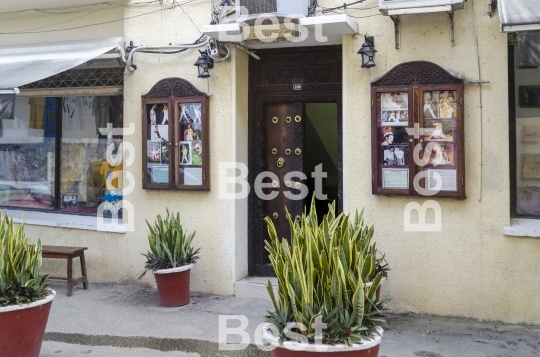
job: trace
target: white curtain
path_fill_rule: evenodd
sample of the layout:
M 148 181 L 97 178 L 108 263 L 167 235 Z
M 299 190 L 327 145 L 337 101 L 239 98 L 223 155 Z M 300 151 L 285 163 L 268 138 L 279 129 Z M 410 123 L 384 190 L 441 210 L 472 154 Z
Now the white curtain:
M 14 46 L 0 46 L 0 88 L 14 88 L 46 78 L 53 75 L 75 67 L 101 55 L 122 44 L 122 38 L 111 38 L 91 40 L 60 42 Z

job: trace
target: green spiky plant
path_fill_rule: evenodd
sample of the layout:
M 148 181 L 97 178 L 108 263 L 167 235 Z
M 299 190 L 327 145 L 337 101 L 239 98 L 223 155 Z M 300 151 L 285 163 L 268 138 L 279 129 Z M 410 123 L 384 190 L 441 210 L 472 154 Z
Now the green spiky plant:
M 174 268 L 194 263 L 199 259 L 198 255 L 200 248 L 194 250 L 191 244 L 196 232 L 194 232 L 188 235 L 181 225 L 179 212 L 175 215 L 166 210 L 167 214 L 164 220 L 160 214 L 153 225 L 146 221 L 149 229 L 148 239 L 150 247 L 150 251 L 142 255 L 146 257 L 145 269 L 138 279 L 142 279 L 147 272 L 162 269 Z
M 383 261 L 385 257 L 377 257 L 377 250 L 371 242 L 374 230 L 374 226 L 368 227 L 364 222 L 362 213 L 357 212 L 353 220 L 345 214 L 335 215 L 335 203 L 329 205 L 329 210 L 319 225 L 313 198 L 309 215 L 305 211 L 299 221 L 294 221 L 288 211 L 287 216 L 290 227 L 290 240 L 279 238 L 271 218 L 264 218 L 267 225 L 270 239 L 266 241 L 266 247 L 278 281 L 278 300 L 274 295 L 272 284 L 268 283 L 267 289 L 275 309 L 266 316 L 266 321 L 276 326 L 280 335 L 280 344 L 286 339 L 285 326 L 289 323 L 294 322 L 305 325 L 306 330 L 292 329 L 292 332 L 301 333 L 311 342 L 315 341 L 315 321 L 320 316 L 327 327 L 323 331 L 322 342 L 328 344 L 345 343 L 349 345 L 366 340 L 370 340 L 374 334 L 378 334 L 377 327 L 387 323 L 381 313 L 384 302 L 376 302 L 376 292 L 389 266 L 377 269 L 377 262 Z M 364 285 L 367 281 L 373 282 L 369 288 Z
M 47 277 L 40 274 L 40 269 L 42 261 L 42 246 L 40 240 L 34 246 L 29 244 L 24 232 L 24 225 L 22 223 L 15 227 L 12 220 L 5 214 L 0 220 L 0 307 L 4 306 L 26 304 L 45 298 L 50 293 Z

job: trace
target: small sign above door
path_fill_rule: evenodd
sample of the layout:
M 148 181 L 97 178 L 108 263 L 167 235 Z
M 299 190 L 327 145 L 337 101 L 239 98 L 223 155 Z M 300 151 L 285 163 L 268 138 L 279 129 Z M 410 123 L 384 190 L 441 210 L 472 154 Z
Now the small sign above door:
M 298 83 L 294 84 L 293 85 L 293 90 L 297 91 L 302 90 L 302 84 Z

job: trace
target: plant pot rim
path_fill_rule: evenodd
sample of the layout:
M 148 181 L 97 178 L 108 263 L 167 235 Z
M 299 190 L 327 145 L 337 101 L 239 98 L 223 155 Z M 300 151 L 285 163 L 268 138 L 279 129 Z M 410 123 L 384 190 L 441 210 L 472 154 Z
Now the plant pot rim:
M 153 271 L 154 274 L 168 274 L 186 271 L 186 270 L 190 270 L 194 265 L 192 262 L 191 264 L 185 265 L 179 267 L 166 269 L 161 269 Z
M 345 344 L 327 345 L 329 344 L 316 345 L 312 343 L 301 343 L 297 341 L 284 341 L 282 346 L 279 343 L 279 338 L 274 336 L 269 328 L 263 328 L 263 339 L 272 345 L 278 347 L 293 351 L 318 352 L 344 352 L 364 350 L 372 348 L 380 344 L 382 337 L 384 331 L 382 327 L 378 326 L 376 328 L 380 335 L 372 335 L 374 339 L 369 341 L 365 341 L 361 343 L 356 343 L 351 346 Z M 321 349 L 321 345 L 326 348 Z
M 49 289 L 49 295 L 48 295 L 44 298 L 33 302 L 29 304 L 13 305 L 6 306 L 4 307 L 0 307 L 0 313 L 28 309 L 47 304 L 55 298 L 56 294 L 55 290 L 51 289 Z
M 381 285 L 386 282 L 387 279 L 388 278 L 383 276 L 381 279 L 380 285 L 381 283 Z M 373 282 L 368 282 L 363 285 L 366 287 L 371 287 L 372 283 Z

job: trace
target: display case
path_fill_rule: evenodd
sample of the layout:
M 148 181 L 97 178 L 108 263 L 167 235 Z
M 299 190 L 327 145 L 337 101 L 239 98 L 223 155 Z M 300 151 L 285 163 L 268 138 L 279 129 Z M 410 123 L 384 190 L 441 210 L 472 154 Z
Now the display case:
M 433 63 L 420 61 L 400 65 L 372 84 L 372 190 L 373 194 L 391 195 L 465 198 L 463 98 L 463 82 Z
M 209 140 L 207 99 L 205 94 L 199 91 L 188 82 L 179 78 L 168 78 L 157 83 L 147 95 L 142 97 L 143 127 L 143 188 L 148 189 L 205 190 L 209 190 Z

